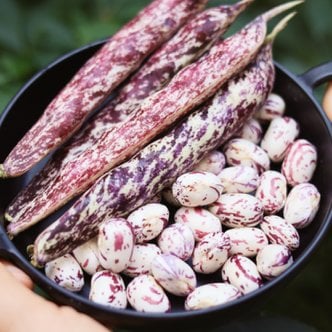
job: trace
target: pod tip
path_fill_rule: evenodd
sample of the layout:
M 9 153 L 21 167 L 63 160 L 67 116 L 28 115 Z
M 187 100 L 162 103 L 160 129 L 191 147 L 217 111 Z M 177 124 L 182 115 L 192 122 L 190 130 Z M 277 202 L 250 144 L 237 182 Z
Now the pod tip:
M 303 3 L 304 3 L 304 0 L 294 0 L 296 1 L 291 1 L 284 4 L 279 5 L 275 7 L 274 7 L 263 14 L 262 15 L 262 16 L 265 21 L 269 21 L 270 20 L 276 16 L 290 9 Z
M 27 246 L 26 251 L 30 259 L 30 261 L 31 265 L 32 265 L 37 268 L 41 268 L 44 267 L 40 265 L 35 258 L 34 251 L 34 247 L 36 247 L 32 244 Z
M 12 222 L 13 221 L 13 217 L 12 216 L 7 213 L 9 212 L 5 212 L 4 215 L 5 220 L 9 222 Z
M 0 164 L 0 178 L 5 178 L 9 177 L 7 176 L 7 172 L 6 172 L 3 164 Z
M 296 12 L 292 12 L 279 21 L 279 22 L 274 28 L 270 34 L 269 33 L 265 39 L 265 44 L 270 43 L 272 43 L 278 34 L 283 30 L 284 30 L 288 23 L 296 14 Z

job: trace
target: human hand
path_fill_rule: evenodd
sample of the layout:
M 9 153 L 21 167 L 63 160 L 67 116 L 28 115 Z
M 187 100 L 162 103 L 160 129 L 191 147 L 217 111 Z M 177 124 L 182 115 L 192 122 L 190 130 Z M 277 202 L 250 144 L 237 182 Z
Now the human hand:
M 33 286 L 32 280 L 23 272 L 8 262 L 0 261 L 0 306 L 1 310 L 0 321 L 0 332 L 21 332 L 25 331 L 44 332 L 46 331 L 51 332 L 107 332 L 109 330 L 89 317 L 76 311 L 70 307 L 64 306 L 60 307 L 53 303 L 44 299 L 36 294 L 31 290 Z
M 330 120 L 332 121 L 332 82 L 330 82 L 325 93 L 323 100 L 323 107 Z

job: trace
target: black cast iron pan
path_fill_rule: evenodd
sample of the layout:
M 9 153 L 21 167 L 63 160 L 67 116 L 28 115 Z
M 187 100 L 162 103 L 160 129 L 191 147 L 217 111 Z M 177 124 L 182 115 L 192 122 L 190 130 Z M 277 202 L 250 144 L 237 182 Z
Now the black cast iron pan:
M 313 181 L 320 191 L 322 197 L 320 209 L 313 223 L 301 232 L 301 247 L 295 253 L 295 263 L 284 273 L 279 277 L 265 284 L 262 288 L 228 304 L 195 312 L 185 312 L 182 308 L 183 302 L 175 300 L 173 312 L 166 314 L 157 314 L 139 313 L 130 309 L 124 310 L 111 309 L 91 302 L 87 299 L 88 285 L 79 294 L 71 293 L 58 286 L 45 277 L 42 271 L 35 268 L 29 263 L 29 259 L 26 253 L 26 246 L 32 243 L 39 232 L 54 220 L 61 212 L 57 213 L 20 235 L 12 241 L 7 237 L 4 227 L 3 213 L 7 205 L 20 189 L 24 187 L 32 177 L 42 167 L 43 163 L 39 164 L 32 170 L 18 179 L 0 180 L 0 256 L 12 261 L 29 274 L 36 284 L 41 288 L 56 302 L 72 306 L 109 326 L 127 328 L 150 328 L 167 329 L 173 326 L 179 328 L 189 328 L 212 325 L 219 325 L 234 319 L 238 319 L 252 310 L 257 308 L 271 296 L 275 293 L 278 288 L 297 274 L 309 259 L 327 233 L 331 222 L 332 172 L 332 133 L 331 124 L 315 99 L 312 92 L 313 87 L 332 78 L 332 62 L 311 69 L 301 76 L 295 76 L 277 63 L 276 66 L 277 72 L 275 90 L 285 98 L 287 105 L 287 113 L 298 120 L 304 137 L 318 147 L 319 162 Z M 104 42 L 100 41 L 77 50 L 62 57 L 37 74 L 22 88 L 5 109 L 0 118 L 0 160 L 4 160 L 7 155 L 16 143 L 37 119 L 50 101 L 79 68 Z M 206 281 L 216 280 L 216 276 L 206 276 Z

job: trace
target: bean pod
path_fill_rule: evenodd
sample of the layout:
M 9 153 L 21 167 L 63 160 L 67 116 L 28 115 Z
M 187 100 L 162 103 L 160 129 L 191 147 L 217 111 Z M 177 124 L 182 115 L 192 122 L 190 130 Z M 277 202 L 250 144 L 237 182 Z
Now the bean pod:
M 317 165 L 317 151 L 315 146 L 308 141 L 304 139 L 299 139 L 292 144 L 288 151 L 282 164 L 282 173 L 286 178 L 289 185 L 294 186 L 298 184 L 308 182 L 311 180 Z
M 222 224 L 228 227 L 239 227 L 254 226 L 258 225 L 261 221 L 263 216 L 263 207 L 261 202 L 255 197 L 251 195 L 247 194 L 235 193 L 229 194 L 224 194 L 214 203 L 210 205 L 209 210 L 211 212 L 218 217 Z
M 108 270 L 103 270 L 105 271 L 100 271 L 94 274 L 91 279 L 91 286 L 89 295 L 89 299 L 94 302 L 108 306 L 123 309 L 127 307 L 127 301 L 125 285 L 123 280 L 121 276 Z

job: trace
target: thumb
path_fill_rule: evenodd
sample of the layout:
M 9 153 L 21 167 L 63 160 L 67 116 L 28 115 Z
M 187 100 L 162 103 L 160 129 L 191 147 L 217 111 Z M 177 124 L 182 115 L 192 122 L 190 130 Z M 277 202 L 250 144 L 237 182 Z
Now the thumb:
M 325 93 L 322 104 L 323 104 L 323 108 L 330 120 L 332 121 L 332 81 L 328 86 Z
M 0 264 L 2 264 L 11 275 L 18 281 L 26 287 L 30 289 L 34 288 L 33 287 L 33 283 L 30 277 L 24 272 L 18 268 L 8 261 L 0 260 Z

